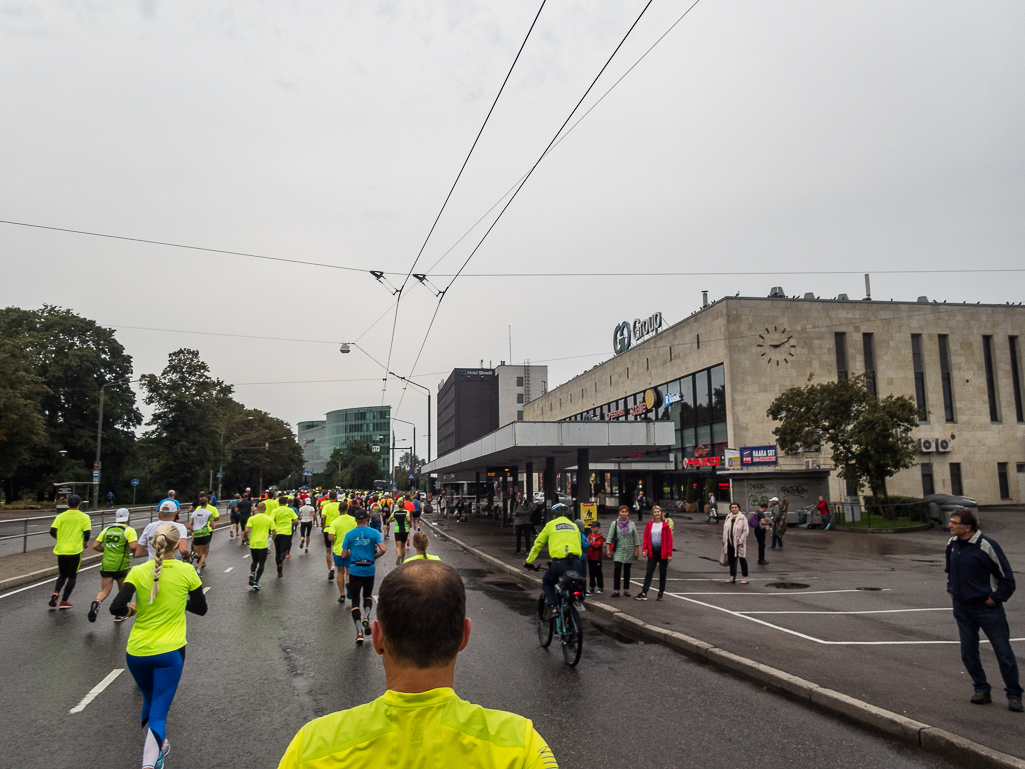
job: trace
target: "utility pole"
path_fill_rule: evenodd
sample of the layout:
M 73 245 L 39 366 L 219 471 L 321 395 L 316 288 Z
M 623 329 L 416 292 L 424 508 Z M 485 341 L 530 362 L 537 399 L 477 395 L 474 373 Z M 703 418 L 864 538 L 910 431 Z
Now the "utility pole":
M 100 387 L 100 394 L 98 414 L 98 422 L 96 448 L 96 456 L 93 471 L 93 510 L 99 509 L 98 499 L 99 493 L 99 481 L 101 462 L 101 448 L 102 436 L 103 414 L 106 382 Z

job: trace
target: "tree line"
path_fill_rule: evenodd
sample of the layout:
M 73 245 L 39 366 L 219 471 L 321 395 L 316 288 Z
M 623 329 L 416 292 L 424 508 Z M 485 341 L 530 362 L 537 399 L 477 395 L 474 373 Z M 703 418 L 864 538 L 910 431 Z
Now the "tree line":
M 210 477 L 222 467 L 225 495 L 249 487 L 269 487 L 301 472 L 304 457 L 289 424 L 263 411 L 248 408 L 233 398 L 233 386 L 213 377 L 197 351 L 185 348 L 172 352 L 163 371 L 133 378 L 132 358 L 115 337 L 114 332 L 67 309 L 45 305 L 39 311 L 10 307 L 0 310 L 0 483 L 6 500 L 53 500 L 55 483 L 90 481 L 95 458 L 101 386 L 103 390 L 103 413 L 100 499 L 112 490 L 119 504 L 132 499 L 131 479 L 138 479 L 138 502 L 156 501 L 171 487 L 185 500 L 218 483 Z M 153 415 L 145 425 L 130 383 L 136 381 Z

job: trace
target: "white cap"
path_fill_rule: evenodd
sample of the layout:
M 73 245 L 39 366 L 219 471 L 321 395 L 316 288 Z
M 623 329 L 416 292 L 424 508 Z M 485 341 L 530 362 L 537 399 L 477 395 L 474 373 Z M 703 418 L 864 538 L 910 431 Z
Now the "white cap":
M 115 514 L 115 522 L 120 523 L 124 523 L 128 522 L 130 517 L 130 511 L 126 508 L 119 508 Z
M 772 497 L 771 497 L 770 501 L 779 501 L 779 498 L 774 496 Z
M 166 500 L 162 502 L 159 508 L 159 512 L 178 512 L 178 508 L 172 501 Z

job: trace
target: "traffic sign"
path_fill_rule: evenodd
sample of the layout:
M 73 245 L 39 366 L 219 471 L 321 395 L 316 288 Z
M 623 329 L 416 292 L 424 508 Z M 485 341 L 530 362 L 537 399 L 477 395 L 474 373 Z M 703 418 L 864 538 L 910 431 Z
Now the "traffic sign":
M 414 480 L 415 478 L 415 474 L 412 472 L 411 471 L 408 475 L 408 479 L 410 480 Z
M 131 484 L 134 487 L 139 485 L 139 483 L 138 479 L 132 479 Z
M 221 472 L 217 472 L 216 474 L 216 478 L 219 479 L 223 478 L 222 477 L 222 473 Z
M 100 471 L 94 468 L 92 476 L 92 484 L 98 484 L 99 482 Z

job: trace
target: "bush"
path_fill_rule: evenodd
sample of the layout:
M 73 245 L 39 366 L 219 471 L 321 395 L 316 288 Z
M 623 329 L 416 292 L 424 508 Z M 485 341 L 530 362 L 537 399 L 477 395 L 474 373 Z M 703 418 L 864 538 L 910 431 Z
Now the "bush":
M 883 515 L 883 507 L 888 505 L 896 517 L 924 522 L 931 521 L 929 503 L 920 498 L 898 495 L 889 495 L 888 499 L 885 504 L 883 499 L 870 496 L 865 496 L 865 510 L 873 515 Z

